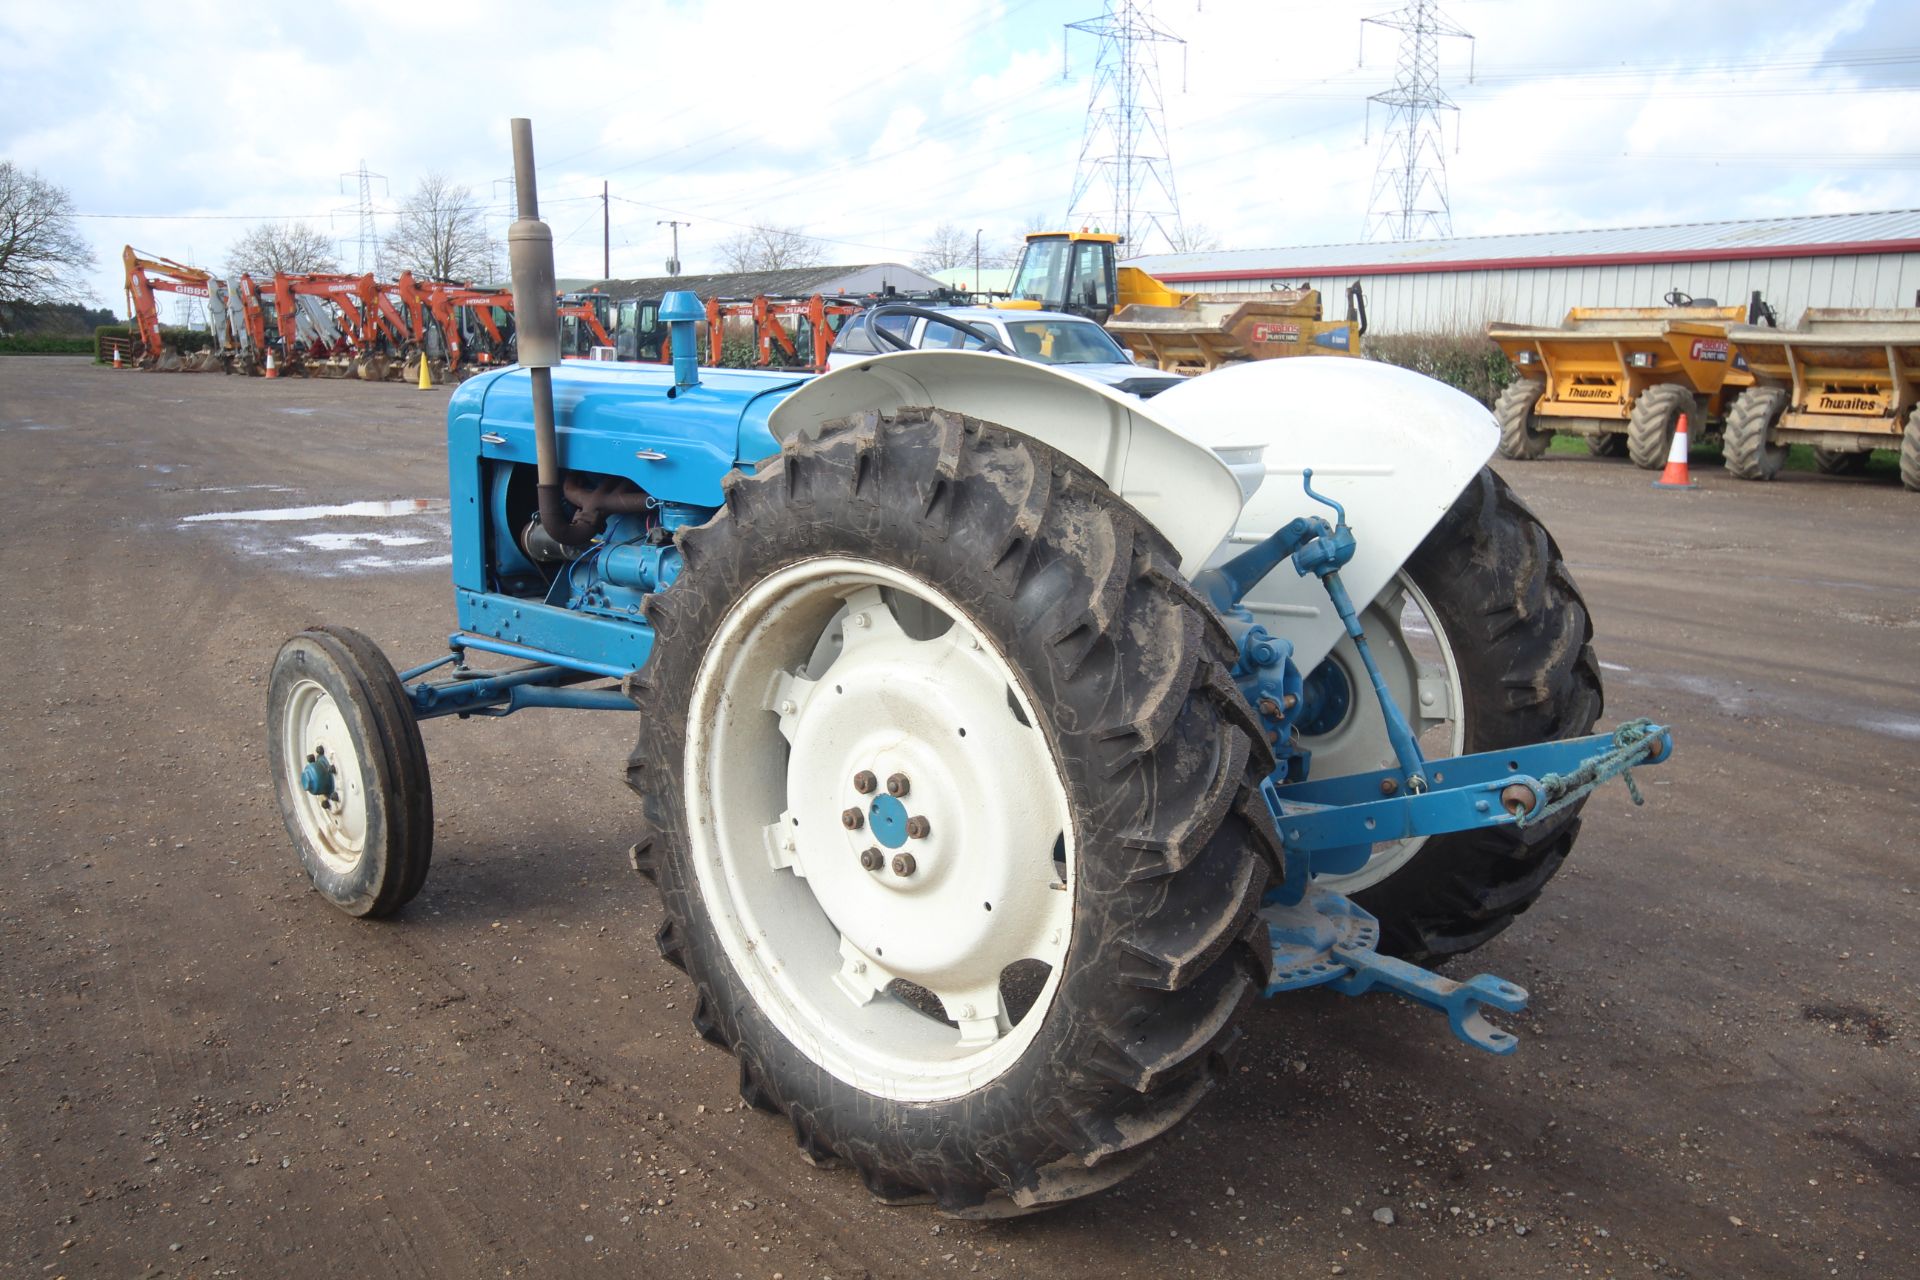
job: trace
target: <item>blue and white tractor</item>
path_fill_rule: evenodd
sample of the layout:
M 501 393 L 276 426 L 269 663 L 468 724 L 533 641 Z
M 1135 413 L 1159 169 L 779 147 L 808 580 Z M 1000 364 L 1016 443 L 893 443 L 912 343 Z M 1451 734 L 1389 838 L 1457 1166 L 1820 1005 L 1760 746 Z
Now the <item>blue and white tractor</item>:
M 993 351 L 900 351 L 816 378 L 695 368 L 694 298 L 669 295 L 672 367 L 560 361 L 550 234 L 538 220 L 529 125 L 513 124 L 521 218 L 510 230 L 521 363 L 462 384 L 447 414 L 456 624 L 448 654 L 400 672 L 359 632 L 318 626 L 286 642 L 271 671 L 270 767 L 288 830 L 320 895 L 354 916 L 391 916 L 423 887 L 434 814 L 419 721 L 565 707 L 632 716 L 633 865 L 659 888 L 659 952 L 687 973 L 698 1032 L 733 1055 L 746 1101 L 786 1115 L 807 1158 L 850 1162 L 876 1197 L 973 1217 L 1019 1212 L 1086 1196 L 1127 1176 L 1211 1089 L 1250 999 L 1325 984 L 1349 994 L 1385 989 L 1441 1011 L 1462 1039 L 1498 1054 L 1516 1045 L 1482 1010 L 1519 1011 L 1526 991 L 1488 974 L 1454 981 L 1426 967 L 1474 949 L 1528 908 L 1567 856 L 1591 789 L 1671 751 L 1667 730 L 1640 720 L 1593 735 L 1603 700 L 1587 611 L 1551 535 L 1487 465 L 1498 435 L 1485 408 L 1433 380 L 1367 361 L 1270 361 L 1229 368 L 1144 399 Z

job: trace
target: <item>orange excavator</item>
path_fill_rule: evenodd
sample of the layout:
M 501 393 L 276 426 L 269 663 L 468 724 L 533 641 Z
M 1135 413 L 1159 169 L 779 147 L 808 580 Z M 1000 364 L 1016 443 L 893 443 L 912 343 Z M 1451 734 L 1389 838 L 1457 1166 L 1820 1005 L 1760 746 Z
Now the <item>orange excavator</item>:
M 503 330 L 495 314 L 496 309 L 511 316 L 514 308 L 511 293 L 440 282 L 431 282 L 422 286 L 431 316 L 438 326 L 445 346 L 445 377 L 457 380 L 479 369 L 512 362 L 513 352 L 510 330 Z M 470 356 L 471 366 L 463 370 Z
M 371 380 L 402 375 L 411 350 L 418 350 L 409 321 L 370 274 L 277 273 L 273 285 L 274 310 L 284 361 L 290 372 Z M 331 335 L 310 316 L 303 327 L 298 302 L 311 297 L 331 306 L 335 332 Z
M 264 363 L 268 347 L 266 313 L 261 291 L 249 273 L 242 273 L 233 287 L 232 298 L 239 320 L 233 335 L 236 360 L 239 372 L 250 375 L 258 371 Z
M 828 300 L 819 294 L 806 298 L 770 298 L 764 295 L 738 300 L 707 300 L 708 334 L 721 336 L 717 345 L 723 347 L 729 327 L 744 328 L 750 323 L 757 367 L 803 369 L 823 373 L 827 367 L 827 354 L 837 333 L 837 323 L 863 310 L 859 302 L 849 299 Z M 670 360 L 670 352 L 663 347 L 662 361 Z
M 511 361 L 513 348 L 511 330 L 503 329 L 495 308 L 512 315 L 513 303 L 511 292 L 484 290 L 453 282 L 417 279 L 411 271 L 403 271 L 392 285 L 381 286 L 367 277 L 367 286 L 354 294 L 362 312 L 375 318 L 376 345 L 390 342 L 399 356 L 397 364 L 388 353 L 385 376 L 410 380 L 417 374 L 419 356 L 425 352 L 434 381 L 458 380 L 478 368 Z
M 607 326 L 612 317 L 613 298 L 601 291 L 591 290 L 583 292 L 564 294 L 559 301 L 558 312 L 562 326 L 562 348 L 564 355 L 590 357 L 595 347 L 613 348 L 615 344 Z
M 208 272 L 163 258 L 147 258 L 128 245 L 123 254 L 129 310 L 141 337 L 141 354 L 136 358 L 139 367 L 172 371 L 200 371 L 222 368 L 220 348 L 226 344 L 222 333 L 215 332 L 216 350 L 183 355 L 164 343 L 155 293 L 168 292 L 211 301 L 214 279 Z

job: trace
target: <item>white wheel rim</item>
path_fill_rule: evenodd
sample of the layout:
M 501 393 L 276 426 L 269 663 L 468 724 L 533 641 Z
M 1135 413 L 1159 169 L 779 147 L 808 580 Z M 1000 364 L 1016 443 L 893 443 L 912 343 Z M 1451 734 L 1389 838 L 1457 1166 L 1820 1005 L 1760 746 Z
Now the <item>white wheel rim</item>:
M 1430 602 L 1403 569 L 1391 580 L 1362 614 L 1370 648 L 1398 705 L 1408 718 L 1424 755 L 1431 760 L 1463 753 L 1466 735 L 1463 690 L 1453 646 Z M 1341 665 L 1353 695 L 1347 715 L 1328 733 L 1300 739 L 1302 746 L 1313 752 L 1309 776 L 1334 777 L 1393 767 L 1397 764 L 1376 697 L 1351 640 L 1343 637 L 1327 660 Z M 1376 884 L 1402 867 L 1420 851 L 1428 836 L 1376 844 L 1366 864 L 1350 874 L 1318 876 L 1315 883 L 1346 895 Z
M 692 857 L 706 918 L 759 1008 L 789 1040 L 824 1070 L 866 1092 L 902 1101 L 932 1101 L 970 1093 L 1005 1071 L 1030 1045 L 1057 988 L 1072 929 L 1074 840 L 1066 791 L 1025 690 L 998 647 L 947 597 L 907 574 L 872 562 L 823 557 L 784 568 L 756 585 L 724 618 L 695 678 L 683 783 Z M 923 837 L 901 836 L 900 808 L 931 825 Z M 888 797 L 887 780 L 896 773 L 908 778 L 905 797 Z M 1033 961 L 1048 969 L 1029 1008 L 1017 1006 L 1039 977 Z M 896 874 L 891 859 L 904 852 L 915 860 L 911 874 Z M 876 790 L 863 796 L 854 783 L 861 771 L 874 775 Z M 860 862 L 869 847 L 885 859 L 876 872 Z M 848 808 L 862 811 L 858 831 L 843 824 Z
M 356 866 L 365 850 L 367 808 L 358 749 L 337 702 L 317 681 L 302 678 L 290 692 L 287 702 L 282 737 L 286 780 L 302 830 L 324 864 L 335 873 L 347 874 Z M 310 792 L 302 785 L 302 773 L 312 759 L 324 756 L 334 778 L 332 794 L 324 796 Z

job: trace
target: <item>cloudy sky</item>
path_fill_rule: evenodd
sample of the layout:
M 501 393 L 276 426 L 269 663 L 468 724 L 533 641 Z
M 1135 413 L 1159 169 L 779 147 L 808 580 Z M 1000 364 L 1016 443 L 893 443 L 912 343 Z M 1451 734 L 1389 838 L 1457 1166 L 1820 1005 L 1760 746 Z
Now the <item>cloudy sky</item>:
M 303 218 L 342 240 L 346 266 L 358 256 L 353 169 L 372 169 L 379 226 L 424 173 L 436 171 L 472 188 L 502 231 L 508 219 L 509 116 L 530 115 L 536 128 L 544 216 L 555 228 L 561 276 L 600 275 L 602 180 L 609 182 L 613 274 L 656 275 L 669 251 L 665 219 L 679 219 L 686 270 L 716 269 L 718 243 L 756 221 L 792 226 L 820 239 L 825 261 L 907 260 L 942 221 L 1004 245 L 1031 222 L 1063 219 L 1081 146 L 1097 44 L 1062 24 L 1099 15 L 1104 0 L 581 1 L 568 5 L 466 0 L 455 6 L 338 0 L 140 3 L 0 0 L 0 154 L 68 188 L 99 256 L 97 300 L 122 310 L 121 245 L 217 268 L 232 241 L 260 219 Z M 1448 134 L 1453 229 L 1462 235 L 1920 206 L 1920 7 L 1909 0 L 1448 0 L 1446 12 L 1477 39 L 1443 46 L 1442 79 L 1461 109 Z M 1380 140 L 1378 107 L 1369 141 L 1366 97 L 1391 85 L 1397 34 L 1360 24 L 1396 0 L 1155 0 L 1155 18 L 1186 44 L 1161 46 L 1160 80 L 1181 214 L 1231 249 L 1361 240 Z

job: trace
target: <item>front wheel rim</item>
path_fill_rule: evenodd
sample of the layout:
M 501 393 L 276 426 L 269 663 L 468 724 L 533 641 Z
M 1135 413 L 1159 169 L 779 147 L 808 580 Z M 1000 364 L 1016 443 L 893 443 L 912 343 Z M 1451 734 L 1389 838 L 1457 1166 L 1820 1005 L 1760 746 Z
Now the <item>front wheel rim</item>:
M 875 562 L 836 557 L 804 561 L 773 572 L 744 595 L 720 623 L 695 678 L 682 783 L 693 868 L 708 924 L 759 1009 L 807 1058 L 865 1092 L 903 1101 L 934 1101 L 968 1093 L 1004 1073 L 1031 1045 L 1058 987 L 1072 932 L 1074 837 L 1065 786 L 1023 683 L 994 640 L 946 596 L 905 572 Z
M 364 854 L 367 824 L 367 802 L 358 747 L 337 701 L 321 684 L 309 678 L 300 680 L 288 694 L 282 732 L 283 770 L 296 818 L 310 846 L 327 869 L 341 876 L 352 871 Z M 328 778 L 332 785 L 321 791 L 310 790 L 302 776 Z

